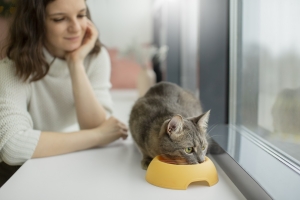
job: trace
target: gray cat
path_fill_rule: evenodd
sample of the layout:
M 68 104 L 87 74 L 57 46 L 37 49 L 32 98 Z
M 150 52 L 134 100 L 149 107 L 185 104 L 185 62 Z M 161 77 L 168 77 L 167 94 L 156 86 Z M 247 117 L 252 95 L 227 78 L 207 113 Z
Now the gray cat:
M 195 164 L 204 162 L 208 146 L 208 142 L 206 136 L 208 118 L 209 118 L 209 111 L 203 114 L 200 102 L 193 94 L 175 84 L 167 82 L 160 82 L 149 89 L 147 93 L 136 101 L 131 111 L 129 122 L 130 130 L 133 138 L 143 155 L 141 163 L 143 169 L 146 169 L 154 157 L 159 155 L 170 163 L 177 164 Z

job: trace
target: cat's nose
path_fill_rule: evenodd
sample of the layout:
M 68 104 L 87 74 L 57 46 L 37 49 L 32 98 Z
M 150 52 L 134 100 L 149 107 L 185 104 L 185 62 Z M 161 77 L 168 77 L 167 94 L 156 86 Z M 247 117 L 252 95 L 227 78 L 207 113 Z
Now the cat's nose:
M 204 162 L 204 160 L 200 160 L 199 163 L 200 164 Z
M 198 162 L 199 163 L 203 163 L 205 160 L 205 156 L 201 155 L 200 157 L 199 155 Z

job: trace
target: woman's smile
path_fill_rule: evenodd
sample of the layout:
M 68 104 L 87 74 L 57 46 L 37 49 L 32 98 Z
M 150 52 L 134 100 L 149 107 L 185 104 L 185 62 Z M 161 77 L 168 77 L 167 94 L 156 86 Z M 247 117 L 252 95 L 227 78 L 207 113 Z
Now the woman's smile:
M 67 37 L 64 39 L 71 41 L 77 41 L 82 37 L 78 36 L 75 36 L 77 37 Z

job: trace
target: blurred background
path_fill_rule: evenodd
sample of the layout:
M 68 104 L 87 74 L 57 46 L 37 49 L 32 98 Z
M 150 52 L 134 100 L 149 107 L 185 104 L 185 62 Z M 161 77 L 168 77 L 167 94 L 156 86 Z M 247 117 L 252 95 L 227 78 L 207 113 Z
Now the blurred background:
M 172 0 L 129 0 L 125 1 L 117 0 L 88 0 L 87 3 L 91 11 L 93 19 L 100 32 L 100 39 L 108 49 L 111 56 L 112 66 L 112 76 L 111 80 L 114 88 L 137 88 L 142 84 L 138 80 L 139 73 L 146 80 L 147 73 L 142 74 L 146 67 L 154 69 L 155 74 L 155 82 L 166 80 L 177 83 L 197 93 L 198 84 L 197 67 L 198 36 L 199 20 L 199 1 L 195 0 L 184 1 Z
M 177 83 L 189 89 L 195 93 L 198 91 L 198 64 L 197 64 L 199 17 L 199 1 L 195 0 L 184 1 L 174 0 L 128 0 L 124 1 L 120 0 L 87 0 L 87 4 L 91 12 L 92 19 L 99 31 L 100 40 L 107 48 L 111 57 L 112 69 L 112 76 L 111 78 L 113 89 L 131 89 L 138 88 L 138 76 L 145 77 L 149 76 L 157 82 L 162 80 L 166 80 Z M 0 45 L 3 46 L 4 39 L 7 33 L 8 23 L 14 9 L 14 1 L 6 0 L 0 0 Z M 151 83 L 140 83 L 141 87 L 146 88 L 147 85 L 152 84 L 153 80 Z M 145 68 L 153 70 L 145 72 Z

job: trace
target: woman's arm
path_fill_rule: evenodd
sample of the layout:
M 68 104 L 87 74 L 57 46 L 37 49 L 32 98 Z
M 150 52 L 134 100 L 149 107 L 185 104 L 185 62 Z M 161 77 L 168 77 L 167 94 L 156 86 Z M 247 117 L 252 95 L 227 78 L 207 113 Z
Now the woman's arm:
M 90 81 L 85 70 L 84 61 L 88 54 L 94 46 L 96 40 L 98 36 L 98 32 L 92 22 L 88 20 L 88 24 L 85 36 L 83 40 L 82 44 L 79 48 L 74 51 L 67 54 L 66 57 L 70 73 L 72 83 L 73 93 L 75 101 L 76 112 L 79 125 L 81 129 L 89 129 L 94 128 L 100 125 L 106 118 L 106 113 L 104 108 L 99 102 L 96 96 Z M 109 77 L 100 77 L 103 79 L 108 79 L 109 82 Z M 107 76 L 111 75 L 108 73 L 104 73 Z M 99 67 L 108 67 L 106 66 L 96 66 Z
M 10 165 L 20 165 L 22 164 L 31 157 L 35 149 L 39 139 L 41 131 L 33 129 L 33 121 L 31 116 L 28 111 L 28 104 L 31 92 L 31 88 L 30 84 L 19 79 L 15 74 L 14 62 L 6 58 L 0 61 L 0 160 Z
M 75 103 L 77 118 L 81 129 L 89 129 L 94 128 L 98 126 L 103 123 L 106 118 L 106 112 L 103 107 L 98 101 L 96 97 L 91 84 L 88 78 L 84 67 L 82 63 L 76 63 L 70 66 L 69 66 L 71 77 L 73 92 Z
M 68 133 L 48 132 L 42 132 L 39 141 L 35 150 L 33 154 L 32 158 L 44 157 L 58 155 L 91 148 L 99 146 L 103 146 L 108 144 L 120 138 L 127 139 L 127 130 L 126 126 L 113 117 L 112 117 L 107 120 L 100 126 L 93 129 L 83 130 L 75 132 Z

